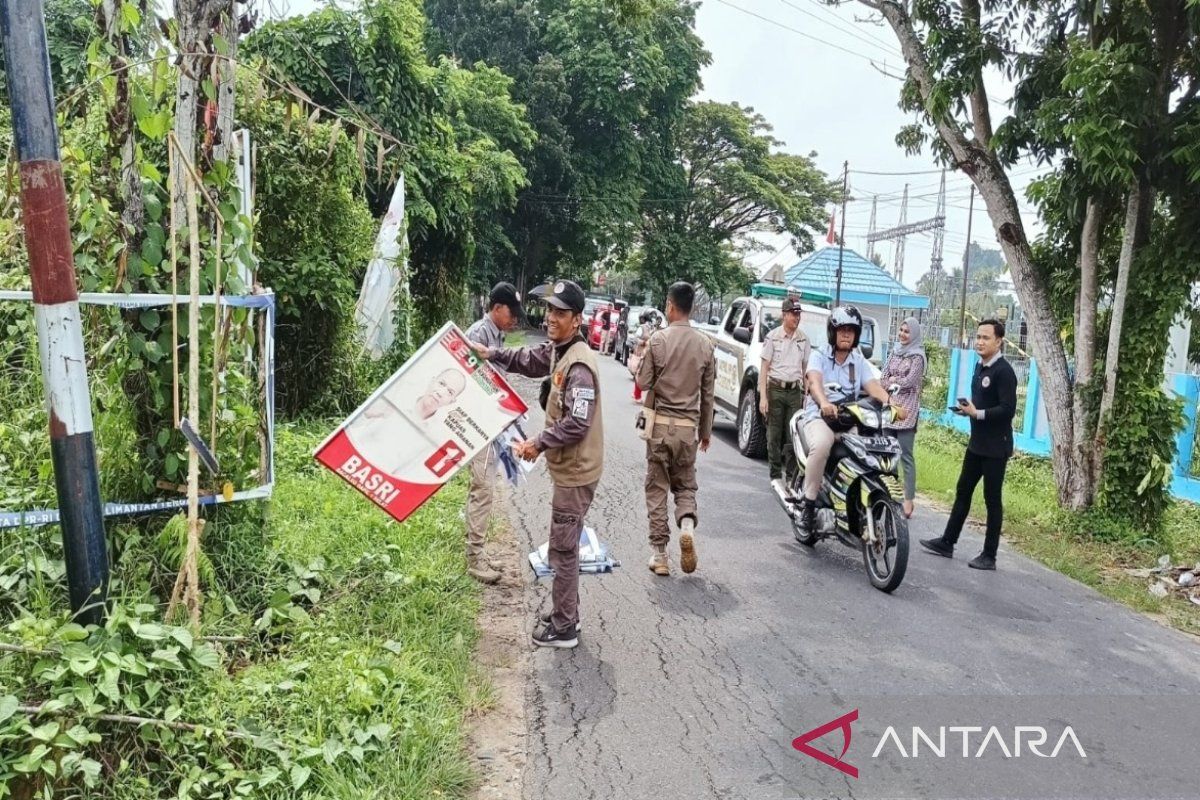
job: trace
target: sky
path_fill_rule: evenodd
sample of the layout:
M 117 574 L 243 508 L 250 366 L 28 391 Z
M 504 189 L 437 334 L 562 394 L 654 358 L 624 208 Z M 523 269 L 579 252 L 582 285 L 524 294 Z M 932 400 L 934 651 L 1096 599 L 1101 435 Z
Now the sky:
M 697 32 L 712 55 L 712 63 L 704 71 L 700 98 L 751 106 L 768 120 L 788 153 L 815 154 L 816 165 L 833 178 L 841 175 L 844 161 L 850 165 L 850 196 L 845 219 L 847 245 L 866 255 L 872 196 L 878 196 L 877 229 L 898 224 L 904 185 L 909 184 L 908 223 L 935 216 L 940 169 L 929 153 L 909 157 L 894 142 L 897 131 L 915 120 L 897 107 L 901 82 L 893 76 L 902 74 L 902 59 L 889 26 L 870 20 L 871 10 L 853 1 L 831 9 L 819 0 L 703 0 L 697 14 Z M 966 246 L 970 182 L 962 173 L 948 172 L 944 265 L 947 270 L 960 266 Z M 902 281 L 911 288 L 928 271 L 934 236 L 930 233 L 907 237 Z M 777 237 L 773 248 L 747 257 L 746 264 L 760 274 L 777 262 L 789 266 L 798 259 L 784 237 Z M 1042 171 L 1033 165 L 1017 165 L 1010 171 L 1031 235 L 1038 230 L 1036 215 L 1024 195 L 1024 187 Z M 322 0 L 260 0 L 266 15 L 302 14 L 327 4 Z M 971 238 L 985 248 L 999 247 L 982 203 L 977 196 Z M 988 94 L 993 100 L 993 121 L 997 126 L 1008 112 L 1003 103 L 1012 91 L 997 75 L 988 78 Z M 894 264 L 895 245 L 889 242 L 875 245 L 889 267 Z

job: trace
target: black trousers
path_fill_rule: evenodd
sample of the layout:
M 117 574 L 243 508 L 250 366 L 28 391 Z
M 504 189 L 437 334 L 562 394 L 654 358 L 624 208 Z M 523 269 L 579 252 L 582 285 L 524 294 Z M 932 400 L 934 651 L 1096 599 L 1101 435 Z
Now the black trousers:
M 965 454 L 957 485 L 955 501 L 943 535 L 943 540 L 953 546 L 957 542 L 969 513 L 974 492 L 981 478 L 984 482 L 984 493 L 987 515 L 984 554 L 995 558 L 1000 540 L 1003 517 L 1002 489 L 1008 458 L 1004 457 L 989 457 L 976 454 L 968 450 Z

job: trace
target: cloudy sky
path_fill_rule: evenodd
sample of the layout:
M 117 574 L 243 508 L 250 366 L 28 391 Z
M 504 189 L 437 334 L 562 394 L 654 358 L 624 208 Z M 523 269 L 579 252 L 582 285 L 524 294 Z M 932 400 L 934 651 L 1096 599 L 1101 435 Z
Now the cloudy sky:
M 890 28 L 871 21 L 869 9 L 853 1 L 832 9 L 818 0 L 704 0 L 698 12 L 697 29 L 714 60 L 704 73 L 703 98 L 749 105 L 767 118 L 788 151 L 803 154 L 815 151 L 817 165 L 831 176 L 841 175 L 843 162 L 849 160 L 852 202 L 846 213 L 846 243 L 865 254 L 872 196 L 878 196 L 878 228 L 897 225 L 904 186 L 909 185 L 908 222 L 934 216 L 940 175 L 930 155 L 909 157 L 893 142 L 898 129 L 914 120 L 897 108 L 899 81 L 884 74 L 901 75 L 901 59 Z M 947 174 L 947 216 L 944 257 L 947 268 L 960 265 L 966 242 L 970 182 L 959 173 Z M 905 250 L 903 282 L 911 287 L 929 268 L 933 234 L 910 236 Z M 270 16 L 304 13 L 326 4 L 323 0 L 264 0 L 260 4 Z M 971 238 L 986 247 L 996 247 L 995 234 L 978 198 Z M 749 257 L 746 263 L 761 270 L 776 262 L 794 263 L 795 257 L 782 238 L 779 252 L 768 251 Z M 988 86 L 996 125 L 1004 117 L 1010 88 L 997 78 Z M 1040 171 L 1032 166 L 1016 166 L 1011 173 L 1019 192 Z M 877 246 L 888 265 L 893 263 L 895 245 L 885 242 Z M 1035 217 L 1022 194 L 1026 224 L 1036 230 Z

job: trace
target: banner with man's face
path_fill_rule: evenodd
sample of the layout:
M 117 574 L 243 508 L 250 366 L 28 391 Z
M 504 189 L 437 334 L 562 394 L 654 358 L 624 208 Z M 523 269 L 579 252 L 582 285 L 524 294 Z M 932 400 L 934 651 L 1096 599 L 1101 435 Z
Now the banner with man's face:
M 409 516 L 512 423 L 522 417 L 529 409 L 504 378 L 474 354 L 461 330 L 448 322 L 328 437 L 316 450 L 313 457 L 401 522 Z

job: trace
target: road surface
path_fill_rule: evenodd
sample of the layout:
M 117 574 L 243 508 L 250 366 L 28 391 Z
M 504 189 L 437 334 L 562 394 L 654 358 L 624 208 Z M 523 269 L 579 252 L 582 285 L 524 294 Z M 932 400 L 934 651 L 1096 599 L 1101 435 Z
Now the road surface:
M 699 570 L 688 577 L 679 572 L 677 541 L 671 540 L 672 578 L 655 577 L 649 570 L 643 486 L 645 445 L 634 432 L 630 380 L 623 366 L 601 358 L 602 403 L 606 437 L 606 469 L 588 520 L 624 564 L 611 576 L 581 578 L 582 639 L 574 651 L 537 650 L 527 691 L 529 732 L 523 795 L 530 800 L 629 798 L 651 800 L 933 797 L 1200 797 L 1194 758 L 1200 747 L 1200 645 L 1002 546 L 997 573 L 980 573 L 965 566 L 982 542 L 976 531 L 965 534 L 957 557 L 950 561 L 923 553 L 915 539 L 940 533 L 944 515 L 922 508 L 912 523 L 912 550 L 906 582 L 890 597 L 869 586 L 859 554 L 830 541 L 810 550 L 797 544 L 767 482 L 765 464 L 737 454 L 732 426 L 719 426 L 709 453 L 699 455 Z M 518 541 L 529 550 L 546 540 L 549 521 L 549 480 L 540 466 L 515 496 L 511 513 Z M 840 723 L 811 742 L 834 767 L 792 747 L 802 733 L 840 718 L 851 735 L 848 750 Z M 549 607 L 548 584 L 531 584 L 526 594 L 529 622 Z M 1046 740 L 1039 757 L 1027 747 L 1040 728 Z M 536 382 L 515 379 L 524 395 L 536 400 Z M 1068 727 L 1080 744 L 1061 739 Z

